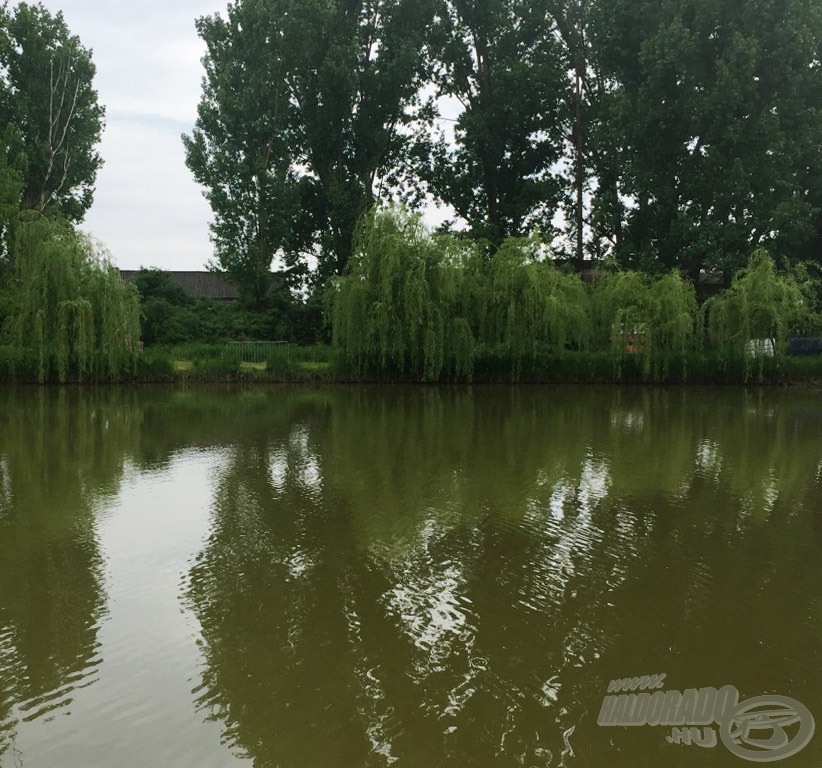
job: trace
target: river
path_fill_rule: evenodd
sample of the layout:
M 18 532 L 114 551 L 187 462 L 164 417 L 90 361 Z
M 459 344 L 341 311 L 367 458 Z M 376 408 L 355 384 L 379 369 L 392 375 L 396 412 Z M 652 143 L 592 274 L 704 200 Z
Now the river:
M 542 767 L 742 766 L 777 749 L 783 732 L 795 751 L 784 766 L 822 766 L 822 734 L 803 747 L 811 717 L 822 718 L 822 399 L 813 390 L 496 387 L 274 387 L 250 388 L 21 389 L 0 391 L 0 767 L 5 768 L 179 768 Z M 724 743 L 721 722 L 697 728 L 701 739 L 716 734 L 716 746 L 678 743 L 671 725 L 609 723 L 604 702 L 611 680 L 665 674 L 662 691 L 735 687 L 741 701 L 768 694 L 804 705 L 799 724 L 762 730 L 763 741 Z

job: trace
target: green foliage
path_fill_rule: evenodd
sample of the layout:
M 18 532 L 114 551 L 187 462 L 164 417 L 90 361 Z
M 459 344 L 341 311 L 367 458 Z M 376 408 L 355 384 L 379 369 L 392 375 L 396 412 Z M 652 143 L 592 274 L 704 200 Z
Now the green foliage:
M 146 348 L 138 355 L 135 377 L 141 381 L 160 381 L 171 380 L 175 374 L 173 359 L 165 350 Z
M 711 299 L 703 306 L 703 312 L 707 318 L 708 339 L 725 354 L 744 357 L 745 378 L 751 374 L 752 359 L 756 361 L 758 378 L 763 377 L 766 354 L 748 354 L 748 346 L 751 341 L 773 339 L 777 346 L 785 340 L 791 321 L 802 313 L 805 305 L 802 293 L 791 276 L 778 274 L 774 263 L 766 251 L 760 249 L 751 256 L 747 267 L 737 274 L 731 287 L 721 295 Z
M 50 214 L 59 214 L 73 221 L 80 221 L 92 203 L 95 179 L 102 162 L 95 148 L 100 139 L 104 121 L 104 108 L 99 105 L 93 85 L 95 70 L 90 51 L 83 47 L 78 37 L 70 33 L 61 12 L 53 15 L 41 4 L 21 3 L 11 10 L 4 6 L 0 12 L 0 25 L 3 31 L 0 41 L 0 67 L 3 71 L 0 104 L 0 131 L 12 126 L 17 130 L 17 146 L 25 155 L 23 207 Z
M 788 273 L 795 283 L 802 296 L 802 304 L 800 310 L 788 317 L 788 335 L 803 337 L 822 335 L 822 272 L 820 263 L 808 262 L 802 262 L 790 268 Z
M 254 363 L 243 362 L 241 354 L 229 353 L 225 344 L 188 343 L 169 347 L 157 347 L 147 348 L 138 355 L 135 379 L 142 382 L 156 382 L 179 381 L 194 382 L 239 381 L 304 382 L 345 375 L 338 362 L 339 352 L 327 346 L 299 346 L 291 345 L 287 348 L 280 346 L 270 348 L 262 359 Z M 6 352 L 9 348 L 0 347 L 0 381 L 14 380 L 6 363 Z M 18 370 L 15 378 L 25 380 L 32 377 L 21 377 Z
M 586 290 L 578 276 L 561 272 L 548 262 L 538 239 L 509 239 L 488 259 L 480 247 L 448 236 L 431 236 L 416 217 L 401 213 L 376 213 L 365 219 L 348 276 L 337 280 L 332 287 L 330 309 L 334 341 L 357 376 L 383 374 L 417 377 L 429 381 L 445 378 L 472 379 L 476 360 L 500 357 L 515 377 L 543 357 L 586 346 L 590 334 Z
M 14 345 L 5 344 L 0 346 L 0 383 L 26 382 L 35 381 L 37 372 L 37 354 L 32 350 L 23 350 Z
M 668 374 L 672 354 L 683 364 L 689 351 L 693 351 L 700 341 L 696 329 L 698 308 L 693 285 L 679 273 L 674 272 L 656 278 L 636 272 L 620 271 L 601 276 L 597 281 L 592 294 L 593 321 L 595 329 L 595 348 L 609 349 L 616 354 L 615 360 L 618 368 L 625 352 L 641 360 L 644 375 L 665 378 Z M 684 367 L 680 372 L 685 375 Z
M 234 0 L 224 14 L 201 18 L 196 25 L 207 48 L 202 98 L 194 131 L 184 139 L 188 165 L 212 203 L 217 261 L 259 309 L 268 299 L 272 258 L 283 259 L 294 282 L 315 289 L 333 275 L 346 275 L 360 217 L 372 207 L 395 199 L 414 206 L 430 200 L 450 205 L 464 229 L 477 241 L 499 248 L 507 237 L 564 228 L 557 251 L 579 270 L 613 257 L 624 268 L 660 275 L 677 269 L 696 282 L 702 269 L 736 271 L 757 247 L 766 247 L 783 265 L 818 259 L 822 242 L 822 82 L 819 65 L 822 13 L 814 0 L 540 0 Z M 444 334 L 463 348 L 469 339 L 459 322 Z M 661 331 L 685 343 L 685 321 Z
M 700 339 L 697 333 L 698 309 L 694 285 L 678 272 L 674 271 L 654 280 L 650 287 L 647 327 L 648 331 L 647 346 L 649 363 L 656 378 L 666 378 L 669 371 L 672 355 L 682 362 L 682 377 L 686 376 L 688 354 L 698 346 Z
M 228 5 L 226 19 L 217 14 L 197 20 L 197 31 L 207 46 L 202 94 L 196 126 L 191 136 L 183 136 L 187 164 L 197 181 L 204 186 L 214 215 L 211 227 L 218 264 L 238 286 L 243 296 L 260 309 L 271 287 L 271 264 L 279 250 L 292 262 L 305 244 L 301 239 L 302 198 L 306 181 L 293 169 L 295 140 L 294 111 L 288 88 L 288 77 L 293 68 L 293 53 L 282 36 L 282 13 L 288 2 L 262 3 L 255 0 L 243 0 Z
M 333 282 L 329 308 L 335 344 L 355 376 L 397 376 L 426 380 L 489 378 L 540 379 L 560 378 L 683 381 L 693 374 L 699 380 L 747 381 L 756 356 L 760 379 L 778 371 L 763 355 L 750 355 L 750 340 L 773 338 L 778 346 L 785 341 L 789 329 L 807 310 L 807 295 L 815 282 L 806 274 L 805 294 L 791 275 L 778 273 L 766 251 L 756 251 L 728 290 L 709 300 L 700 311 L 692 283 L 677 271 L 657 277 L 629 271 L 598 273 L 589 289 L 577 275 L 560 270 L 552 263 L 538 239 L 508 239 L 489 257 L 472 242 L 428 234 L 417 217 L 395 212 L 373 213 L 363 224 L 350 275 Z
M 19 215 L 24 187 L 23 169 L 25 165 L 25 159 L 19 148 L 19 133 L 14 126 L 8 125 L 0 139 L 0 286 L 5 275 L 11 267 L 11 256 L 10 249 Z M 0 308 L 0 324 L 2 321 L 2 308 Z
M 334 341 L 343 351 L 346 361 L 358 376 L 380 372 L 417 377 L 430 381 L 439 379 L 446 370 L 470 377 L 473 346 L 469 328 L 454 311 L 465 297 L 462 291 L 462 263 L 469 254 L 449 237 L 432 238 L 424 228 L 419 218 L 400 213 L 394 215 L 374 213 L 363 220 L 347 278 L 338 278 L 331 289 L 331 307 Z
M 142 301 L 153 299 L 164 300 L 172 305 L 182 305 L 188 302 L 186 292 L 172 280 L 170 273 L 164 270 L 153 268 L 142 268 L 132 277 L 131 284 L 137 289 Z
M 69 378 L 115 379 L 134 369 L 139 331 L 139 309 L 136 291 L 122 284 L 118 270 L 112 266 L 94 243 L 78 233 L 65 221 L 48 219 L 37 214 L 27 214 L 18 226 L 13 250 L 14 266 L 7 303 L 8 315 L 4 324 L 5 337 L 21 352 L 35 352 L 37 360 L 37 381 L 43 382 L 53 379 L 63 382 Z
M 194 369 L 196 373 L 216 374 L 220 374 L 228 376 L 239 374 L 241 370 L 241 362 L 237 359 L 229 356 L 219 355 L 219 356 L 200 358 L 196 360 Z
M 139 291 L 141 302 L 141 338 L 146 345 L 177 345 L 187 343 L 217 344 L 230 341 L 261 341 L 284 340 L 294 343 L 312 343 L 321 339 L 323 334 L 321 309 L 313 302 L 294 298 L 283 280 L 277 280 L 271 288 L 262 306 L 256 309 L 238 301 L 221 301 L 204 297 L 191 298 L 173 282 L 168 272 L 152 269 L 142 269 L 134 276 L 132 283 Z
M 431 146 L 424 146 L 418 170 L 438 198 L 452 206 L 468 224 L 473 235 L 499 245 L 508 235 L 521 236 L 534 226 L 548 230 L 560 195 L 558 180 L 549 170 L 562 156 L 563 138 L 559 123 L 559 101 L 565 76 L 557 43 L 552 33 L 549 5 L 545 0 L 449 0 L 445 5 L 444 22 L 435 35 L 434 79 L 439 96 L 459 99 L 466 107 L 455 123 L 454 141 L 447 141 L 443 131 Z
M 640 273 L 627 271 L 620 271 L 615 273 L 602 275 L 597 281 L 592 296 L 592 315 L 595 332 L 594 343 L 595 348 L 623 351 L 629 343 L 629 336 L 639 333 L 646 333 L 650 302 L 649 279 Z
M 292 359 L 291 351 L 288 347 L 278 345 L 271 349 L 266 359 L 266 370 L 270 372 L 283 372 L 290 371 L 293 367 L 294 363 Z
M 822 21 L 818 4 L 807 0 L 786 0 L 777 4 L 752 0 L 597 0 L 593 5 L 597 17 L 595 46 L 605 79 L 612 83 L 613 102 L 610 123 L 613 144 L 620 149 L 621 192 L 632 196 L 636 204 L 627 210 L 623 237 L 616 250 L 622 262 L 634 267 L 683 268 L 696 278 L 700 268 L 721 268 L 731 272 L 743 266 L 752 249 L 763 245 L 776 254 L 798 260 L 819 230 L 822 189 L 818 172 L 822 159 L 822 82 L 818 68 Z
M 207 46 L 203 94 L 193 135 L 184 138 L 188 166 L 205 189 L 215 216 L 212 227 L 219 263 L 257 305 L 262 302 L 268 290 L 272 258 L 279 253 L 288 265 L 295 265 L 318 243 L 321 277 L 343 272 L 351 253 L 357 221 L 373 202 L 375 178 L 392 170 L 409 143 L 401 126 L 408 123 L 423 71 L 425 40 L 436 0 L 378 0 L 368 3 L 316 0 L 239 0 L 229 4 L 225 20 L 218 15 L 200 18 L 197 30 Z
M 560 354 L 569 348 L 579 349 L 587 345 L 590 333 L 590 325 L 587 310 L 587 297 L 583 283 L 577 275 L 560 272 L 541 252 L 543 248 L 537 238 L 524 239 L 508 238 L 488 261 L 485 277 L 490 290 L 485 296 L 484 318 L 479 325 L 479 341 L 488 348 L 496 349 L 513 362 L 514 370 L 519 370 L 523 362 L 536 360 L 540 354 Z

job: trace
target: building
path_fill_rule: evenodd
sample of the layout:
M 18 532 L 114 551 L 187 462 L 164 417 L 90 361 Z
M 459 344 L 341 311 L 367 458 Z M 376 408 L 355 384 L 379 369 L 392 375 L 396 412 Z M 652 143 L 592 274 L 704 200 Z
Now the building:
M 207 271 L 166 271 L 173 282 L 192 298 L 204 297 L 222 301 L 232 301 L 237 299 L 239 294 L 236 287 L 219 274 Z M 121 278 L 124 283 L 129 284 L 139 272 L 138 270 L 120 270 Z

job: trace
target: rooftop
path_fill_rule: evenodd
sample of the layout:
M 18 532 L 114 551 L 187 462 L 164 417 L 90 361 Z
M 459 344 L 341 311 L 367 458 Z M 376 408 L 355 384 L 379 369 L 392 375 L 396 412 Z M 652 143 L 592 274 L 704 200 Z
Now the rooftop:
M 203 297 L 226 300 L 238 299 L 238 292 L 236 287 L 227 281 L 219 274 L 207 271 L 168 271 L 168 274 L 174 283 L 178 286 L 188 295 L 192 297 Z M 121 278 L 124 283 L 130 283 L 139 271 L 135 270 L 120 270 Z

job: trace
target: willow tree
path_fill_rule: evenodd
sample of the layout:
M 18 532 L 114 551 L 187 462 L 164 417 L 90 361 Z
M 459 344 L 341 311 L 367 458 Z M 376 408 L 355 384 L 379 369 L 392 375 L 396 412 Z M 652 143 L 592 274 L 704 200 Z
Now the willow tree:
M 480 337 L 490 351 L 496 351 L 511 361 L 514 375 L 518 374 L 525 362 L 535 363 L 544 356 L 561 354 L 568 348 L 579 348 L 587 344 L 590 332 L 586 291 L 583 283 L 577 275 L 561 272 L 545 257 L 539 238 L 507 238 L 491 258 L 487 267 L 487 307 Z
M 622 271 L 600 277 L 592 292 L 592 315 L 595 332 L 595 346 L 612 351 L 618 372 L 626 354 L 639 358 L 643 375 L 664 378 L 668 373 L 672 356 L 678 358 L 685 376 L 686 355 L 698 346 L 697 322 L 698 310 L 694 288 L 680 273 L 674 272 L 655 278 L 633 271 Z
M 649 281 L 645 275 L 631 271 L 619 271 L 599 277 L 592 291 L 592 301 L 591 312 L 594 331 L 593 346 L 607 350 L 625 350 L 630 336 L 644 328 L 648 320 L 650 299 Z
M 752 362 L 756 361 L 758 378 L 764 377 L 765 345 L 756 341 L 770 340 L 777 345 L 786 338 L 789 323 L 803 312 L 805 301 L 796 281 L 789 275 L 778 275 L 774 262 L 766 250 L 760 248 L 750 257 L 747 267 L 737 273 L 730 288 L 719 295 L 708 300 L 703 307 L 709 341 L 718 348 L 726 360 L 744 358 L 744 378 L 749 378 L 752 372 Z
M 30 353 L 36 361 L 36 377 L 41 383 L 53 379 L 63 382 L 70 378 L 117 378 L 132 369 L 136 358 L 139 335 L 139 307 L 137 295 L 133 288 L 122 284 L 118 270 L 112 266 L 100 248 L 88 238 L 76 232 L 68 222 L 27 213 L 18 226 L 13 251 L 14 267 L 11 278 L 11 289 L 3 331 L 6 338 L 21 354 Z
M 653 370 L 654 375 L 659 378 L 667 377 L 672 357 L 678 357 L 681 364 L 681 371 L 684 378 L 687 372 L 687 353 L 696 349 L 700 341 L 697 329 L 698 307 L 694 285 L 678 271 L 674 271 L 653 280 L 650 286 L 647 329 L 648 363 Z
M 465 302 L 464 283 L 464 263 L 471 253 L 449 237 L 432 237 L 418 217 L 402 213 L 372 213 L 363 219 L 358 230 L 348 276 L 334 281 L 330 297 L 334 343 L 341 348 L 347 361 L 358 375 L 386 372 L 435 380 L 446 374 L 469 378 L 473 370 L 474 340 L 469 321 L 455 310 Z

